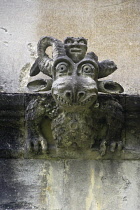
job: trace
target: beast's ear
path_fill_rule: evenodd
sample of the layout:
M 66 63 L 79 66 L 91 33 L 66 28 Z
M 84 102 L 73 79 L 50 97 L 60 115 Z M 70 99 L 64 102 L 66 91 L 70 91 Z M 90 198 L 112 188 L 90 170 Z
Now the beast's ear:
M 108 60 L 104 60 L 104 61 L 98 63 L 99 69 L 98 78 L 102 78 L 107 76 L 113 73 L 117 68 L 116 64 L 112 61 Z
M 115 94 L 124 92 L 124 91 L 123 87 L 119 84 L 110 80 L 106 80 L 104 81 L 98 81 L 97 83 L 98 91 L 101 92 L 106 93 L 110 93 Z
M 28 90 L 32 92 L 48 91 L 51 90 L 52 84 L 52 79 L 40 72 L 37 76 L 31 77 L 30 76 L 29 81 L 27 85 Z
M 52 79 L 50 80 L 39 79 L 37 80 L 32 81 L 27 84 L 27 89 L 28 87 L 29 91 L 34 92 L 47 91 L 51 90 L 52 84 Z

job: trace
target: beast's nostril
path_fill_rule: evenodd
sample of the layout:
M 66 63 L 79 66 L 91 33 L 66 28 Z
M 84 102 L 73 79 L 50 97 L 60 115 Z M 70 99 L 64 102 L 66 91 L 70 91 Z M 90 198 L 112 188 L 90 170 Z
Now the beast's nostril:
M 66 91 L 65 96 L 70 99 L 72 96 L 72 95 L 71 91 Z
M 78 91 L 78 97 L 79 99 L 83 97 L 84 95 L 85 97 L 85 92 L 84 91 L 80 91 L 79 93 Z

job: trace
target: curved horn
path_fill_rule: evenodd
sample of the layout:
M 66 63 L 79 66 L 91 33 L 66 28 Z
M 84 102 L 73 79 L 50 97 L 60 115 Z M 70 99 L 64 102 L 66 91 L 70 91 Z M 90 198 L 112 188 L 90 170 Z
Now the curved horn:
M 50 46 L 54 47 L 53 48 L 53 57 L 54 59 L 60 56 L 62 56 L 66 55 L 64 47 L 64 44 L 59 40 L 52 37 L 48 37 L 46 36 L 44 37 L 43 37 L 39 40 L 37 48 L 37 52 L 39 57 L 43 57 L 46 56 L 50 59 L 48 55 L 45 52 L 46 49 Z
M 52 75 L 51 70 L 52 65 L 53 61 L 54 60 L 59 57 L 61 56 L 65 56 L 66 54 L 64 47 L 64 44 L 59 40 L 52 37 L 50 37 L 44 36 L 46 37 L 42 37 L 39 41 L 37 46 L 38 60 L 38 64 L 40 71 L 44 72 L 42 73 L 49 75 L 47 76 L 51 76 Z M 50 46 L 54 47 L 53 48 L 53 59 L 49 58 L 49 56 L 45 53 L 46 49 Z
M 124 92 L 124 90 L 122 86 L 116 82 L 114 82 L 110 80 L 107 80 L 103 81 L 98 81 L 97 84 L 99 93 L 100 92 L 106 93 L 110 93 L 115 94 Z

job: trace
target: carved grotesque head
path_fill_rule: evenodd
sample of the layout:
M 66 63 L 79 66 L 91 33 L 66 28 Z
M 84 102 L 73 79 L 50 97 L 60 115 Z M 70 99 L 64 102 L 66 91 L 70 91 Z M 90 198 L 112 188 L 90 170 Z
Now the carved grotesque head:
M 73 62 L 77 63 L 78 62 L 84 58 L 87 50 L 87 40 L 85 38 L 81 37 L 82 38 L 67 37 L 64 41 L 64 48 L 65 46 L 67 56 L 71 58 L 73 61 Z
M 35 76 L 41 70 L 43 73 L 52 77 L 52 95 L 57 103 L 64 108 L 74 110 L 78 107 L 79 109 L 89 107 L 93 104 L 94 105 L 96 103 L 98 92 L 113 93 L 119 93 L 123 92 L 123 88 L 117 83 L 112 81 L 100 81 L 97 79 L 105 77 L 114 72 L 118 68 L 113 61 L 106 60 L 101 62 L 98 61 L 98 57 L 92 52 L 86 54 L 87 48 L 87 40 L 84 38 L 79 38 L 67 37 L 63 43 L 59 40 L 55 39 L 51 37 L 44 37 L 39 40 L 38 46 L 38 58 L 33 66 L 31 70 L 31 76 Z M 53 59 L 49 58 L 49 57 L 45 52 L 47 47 L 53 46 Z M 43 84 L 43 88 L 45 88 L 46 80 Z M 34 86 L 35 83 L 29 83 Z

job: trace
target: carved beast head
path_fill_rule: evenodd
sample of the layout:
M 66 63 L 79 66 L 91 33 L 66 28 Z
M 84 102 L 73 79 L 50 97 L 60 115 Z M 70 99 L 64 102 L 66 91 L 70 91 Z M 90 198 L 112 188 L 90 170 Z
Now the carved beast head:
M 71 59 L 67 58 L 58 58 L 54 63 L 52 72 L 53 72 L 52 94 L 56 102 L 65 107 L 69 107 L 73 106 L 73 108 L 79 106 L 85 107 L 86 106 L 91 106 L 96 101 L 98 92 L 97 84 L 98 66 L 96 62 L 94 60 L 86 58 L 77 63 L 74 63 Z
M 98 57 L 92 52 L 86 54 L 87 46 L 87 40 L 83 38 L 77 38 L 69 37 L 65 39 L 64 44 L 59 40 L 55 39 L 51 37 L 43 37 L 38 44 L 38 58 L 35 63 L 31 69 L 30 75 L 34 76 L 40 71 L 47 75 L 52 77 L 52 95 L 58 104 L 65 108 L 84 107 L 89 107 L 97 101 L 98 92 L 111 93 L 119 93 L 123 92 L 123 88 L 119 84 L 112 81 L 98 81 L 99 78 L 105 77 L 114 72 L 117 68 L 113 61 L 106 60 L 98 63 Z M 53 57 L 51 60 L 45 52 L 46 48 L 50 46 L 54 47 L 53 48 Z M 30 82 L 27 87 L 32 87 L 32 90 L 35 83 Z M 45 88 L 45 82 L 44 85 Z

